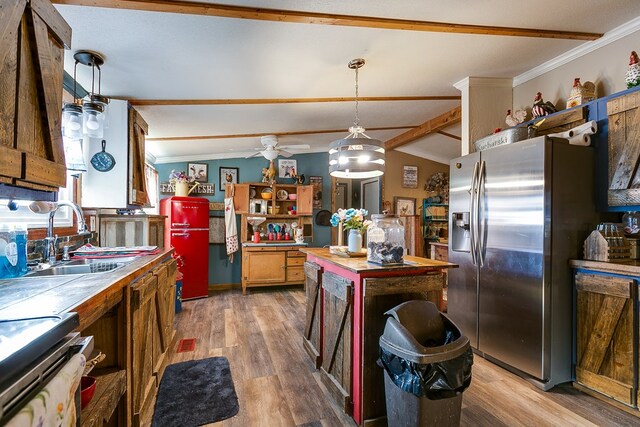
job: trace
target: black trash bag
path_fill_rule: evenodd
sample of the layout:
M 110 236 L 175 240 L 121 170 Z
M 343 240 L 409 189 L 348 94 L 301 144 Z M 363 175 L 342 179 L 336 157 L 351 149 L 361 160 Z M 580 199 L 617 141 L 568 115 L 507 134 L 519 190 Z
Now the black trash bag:
M 473 364 L 473 354 L 470 348 L 461 355 L 453 359 L 427 364 L 414 363 L 392 353 L 380 348 L 380 357 L 377 364 L 384 368 L 394 384 L 404 391 L 419 397 L 425 397 L 431 400 L 451 398 L 464 391 L 471 384 L 471 368 Z

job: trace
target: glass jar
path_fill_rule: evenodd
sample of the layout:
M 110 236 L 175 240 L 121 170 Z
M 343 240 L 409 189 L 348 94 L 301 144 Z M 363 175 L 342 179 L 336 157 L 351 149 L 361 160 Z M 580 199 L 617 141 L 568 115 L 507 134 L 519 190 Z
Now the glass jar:
M 640 237 L 640 212 L 627 212 L 622 216 L 623 227 L 624 225 L 623 231 L 626 236 L 635 238 Z
M 404 233 L 404 227 L 397 216 L 381 214 L 375 214 L 371 216 L 373 224 L 368 227 L 367 234 L 367 261 L 382 265 L 399 264 L 403 264 L 405 250 Z

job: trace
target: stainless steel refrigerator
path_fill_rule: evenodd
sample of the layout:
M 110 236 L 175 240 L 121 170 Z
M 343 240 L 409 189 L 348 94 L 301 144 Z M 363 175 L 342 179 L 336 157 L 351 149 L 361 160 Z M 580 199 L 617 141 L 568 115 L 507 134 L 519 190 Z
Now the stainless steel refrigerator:
M 471 344 L 478 353 L 528 378 L 545 390 L 572 379 L 572 280 L 568 259 L 582 257 L 582 243 L 600 219 L 595 207 L 594 170 L 594 148 L 569 145 L 566 140 L 539 137 L 482 151 L 452 160 L 450 164 L 450 201 L 449 262 L 459 264 L 459 268 L 449 270 L 448 314 L 470 339 Z

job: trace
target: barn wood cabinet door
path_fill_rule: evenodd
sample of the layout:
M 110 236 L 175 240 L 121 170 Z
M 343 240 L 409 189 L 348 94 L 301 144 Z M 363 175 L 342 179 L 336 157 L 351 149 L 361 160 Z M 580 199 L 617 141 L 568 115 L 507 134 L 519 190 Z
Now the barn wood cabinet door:
M 0 0 L 0 108 L 0 182 L 11 184 L 21 187 L 49 191 L 57 191 L 58 187 L 65 186 L 66 170 L 61 128 L 61 115 L 63 84 L 63 50 L 71 44 L 71 29 L 61 16 L 48 0 Z
M 303 345 L 304 348 L 311 358 L 315 365 L 316 369 L 320 368 L 322 359 L 321 356 L 321 325 L 322 307 L 321 301 L 322 267 L 312 261 L 308 261 L 304 263 L 305 281 L 306 303 L 306 317 L 304 330 Z
M 362 359 L 362 383 L 360 389 L 362 393 L 362 418 L 365 425 L 374 425 L 386 416 L 384 385 L 384 371 L 376 364 L 379 354 L 379 338 L 383 334 L 386 323 L 385 312 L 401 303 L 412 300 L 429 300 L 438 306 L 444 282 L 444 276 L 442 272 L 417 276 L 380 278 L 364 278 L 363 290 Z
M 321 379 L 339 406 L 348 414 L 352 414 L 352 353 L 353 283 L 349 280 L 329 272 L 325 272 L 322 276 L 322 287 L 324 295 L 323 322 L 323 339 Z
M 148 133 L 148 125 L 137 111 L 133 107 L 129 106 L 129 141 L 128 152 L 129 164 L 128 168 L 129 178 L 129 204 L 134 205 L 147 205 L 149 202 L 146 185 L 145 172 L 145 137 Z
M 157 277 L 152 274 L 147 274 L 140 279 L 131 286 L 131 307 L 132 369 L 132 408 L 134 425 L 140 425 L 140 416 L 151 400 L 151 396 L 155 390 L 154 361 L 154 336 L 156 332 L 156 301 Z
M 600 392 L 630 406 L 635 405 L 635 386 L 634 375 L 637 358 L 634 352 L 634 305 L 635 283 L 633 279 L 594 274 L 576 273 L 575 280 L 577 295 L 576 325 L 577 329 L 576 340 L 577 349 L 576 382 Z
M 169 354 L 168 354 L 175 331 L 173 326 L 175 307 L 174 308 L 175 289 L 176 261 L 172 259 L 165 262 L 153 270 L 153 274 L 156 278 L 157 282 L 157 290 L 155 294 L 155 299 L 156 325 L 154 325 L 153 353 L 154 367 L 153 373 L 157 378 L 157 385 L 161 379 L 168 361 Z
M 608 203 L 613 206 L 636 205 L 640 204 L 640 172 L 638 168 L 640 159 L 640 92 L 634 92 L 611 100 L 607 103 L 608 125 L 608 146 L 609 176 Z

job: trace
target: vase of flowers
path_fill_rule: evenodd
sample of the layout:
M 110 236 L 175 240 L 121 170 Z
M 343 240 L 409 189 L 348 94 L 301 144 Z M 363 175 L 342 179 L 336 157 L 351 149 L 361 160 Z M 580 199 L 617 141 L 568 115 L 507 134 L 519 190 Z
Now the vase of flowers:
M 185 197 L 189 195 L 199 184 L 198 182 L 195 182 L 195 178 L 187 175 L 184 171 L 178 172 L 172 170 L 169 176 L 170 183 L 174 185 L 175 191 L 175 196 L 180 196 Z
M 331 216 L 331 225 L 338 228 L 338 246 L 342 245 L 342 229 L 350 230 L 348 238 L 348 252 L 360 252 L 362 248 L 362 235 L 367 228 L 372 222 L 363 218 L 368 215 L 368 211 L 364 209 L 340 209 Z

